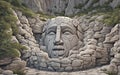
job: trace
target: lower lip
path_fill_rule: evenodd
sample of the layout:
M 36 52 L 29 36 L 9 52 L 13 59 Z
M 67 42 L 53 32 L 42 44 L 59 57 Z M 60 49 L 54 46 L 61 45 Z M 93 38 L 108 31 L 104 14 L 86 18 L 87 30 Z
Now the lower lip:
M 65 53 L 64 52 L 63 50 L 55 50 L 57 51 L 53 51 L 54 55 L 61 56 Z

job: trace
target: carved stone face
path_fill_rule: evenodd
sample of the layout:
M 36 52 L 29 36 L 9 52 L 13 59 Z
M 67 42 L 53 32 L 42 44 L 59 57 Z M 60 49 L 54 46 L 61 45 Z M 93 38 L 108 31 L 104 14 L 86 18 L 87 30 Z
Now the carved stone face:
M 76 27 L 75 29 L 74 25 L 70 24 L 70 21 L 73 21 L 69 18 L 57 18 L 59 19 L 55 19 L 49 23 L 48 24 L 45 30 L 45 36 L 43 42 L 46 47 L 46 50 L 49 56 L 49 57 L 53 58 L 62 57 L 67 57 L 69 53 L 69 50 L 71 50 L 77 46 L 78 42 L 79 41 L 77 35 L 76 36 L 77 31 L 76 33 Z M 63 19 L 65 20 L 62 20 Z

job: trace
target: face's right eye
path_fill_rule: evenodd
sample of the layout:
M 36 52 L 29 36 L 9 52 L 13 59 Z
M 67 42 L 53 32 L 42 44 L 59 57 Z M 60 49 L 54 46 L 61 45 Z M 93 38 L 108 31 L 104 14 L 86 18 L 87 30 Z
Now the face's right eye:
M 49 35 L 55 35 L 55 32 L 53 31 L 48 32 Z

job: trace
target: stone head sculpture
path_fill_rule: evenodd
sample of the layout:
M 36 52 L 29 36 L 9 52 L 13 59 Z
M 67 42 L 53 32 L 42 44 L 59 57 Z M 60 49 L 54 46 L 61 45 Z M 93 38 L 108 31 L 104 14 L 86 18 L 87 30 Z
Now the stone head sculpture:
M 76 26 L 74 24 L 73 19 L 66 17 L 56 17 L 58 18 L 54 18 L 47 22 L 45 26 L 44 25 L 43 30 L 42 41 L 41 39 L 42 43 L 42 44 L 45 48 L 45 50 L 48 54 L 50 58 L 66 57 L 69 55 L 69 51 L 73 49 L 77 49 L 78 47 L 79 38 L 77 32 Z

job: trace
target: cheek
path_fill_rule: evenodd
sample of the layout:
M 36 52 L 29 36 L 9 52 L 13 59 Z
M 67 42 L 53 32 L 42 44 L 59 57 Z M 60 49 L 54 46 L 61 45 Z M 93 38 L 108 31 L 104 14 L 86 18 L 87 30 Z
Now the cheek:
M 52 48 L 50 47 L 53 47 L 53 44 L 55 36 L 46 36 L 44 40 L 44 43 L 47 48 L 47 50 Z
M 64 36 L 62 37 L 63 39 L 64 45 L 66 49 L 71 49 L 78 44 L 78 39 L 76 35 L 72 35 L 68 36 Z
M 47 45 L 54 40 L 54 36 L 46 36 L 44 40 L 44 44 Z

